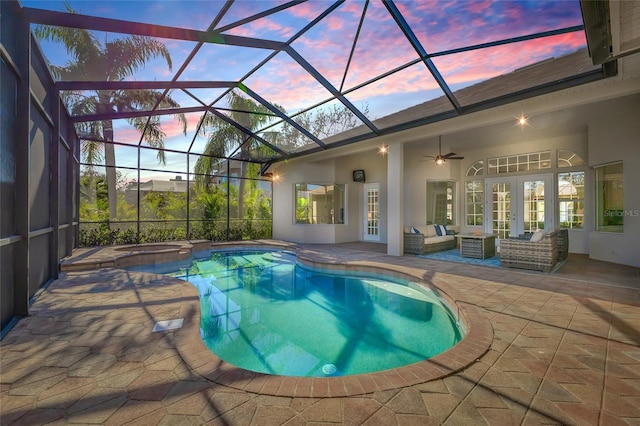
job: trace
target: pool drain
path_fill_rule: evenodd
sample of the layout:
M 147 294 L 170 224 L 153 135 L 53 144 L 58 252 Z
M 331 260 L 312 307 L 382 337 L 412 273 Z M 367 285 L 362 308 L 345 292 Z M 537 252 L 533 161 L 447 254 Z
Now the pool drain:
M 329 364 L 325 364 L 322 368 L 322 372 L 326 375 L 330 375 L 334 374 L 337 370 L 337 368 L 334 364 L 328 363 Z

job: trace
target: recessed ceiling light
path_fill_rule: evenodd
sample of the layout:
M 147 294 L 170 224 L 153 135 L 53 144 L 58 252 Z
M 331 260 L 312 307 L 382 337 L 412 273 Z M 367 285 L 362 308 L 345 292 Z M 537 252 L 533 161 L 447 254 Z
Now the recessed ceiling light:
M 529 126 L 529 121 L 528 123 L 529 118 L 523 114 L 522 114 L 518 117 L 516 117 L 517 121 L 516 125 L 519 125 L 523 130 L 524 126 Z

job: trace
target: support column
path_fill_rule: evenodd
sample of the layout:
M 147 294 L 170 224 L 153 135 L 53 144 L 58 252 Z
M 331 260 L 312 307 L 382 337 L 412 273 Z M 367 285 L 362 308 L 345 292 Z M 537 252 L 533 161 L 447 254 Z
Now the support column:
M 15 195 L 15 202 L 13 208 L 15 212 L 14 231 L 21 238 L 15 245 L 13 251 L 14 263 L 13 267 L 14 275 L 14 305 L 13 316 L 28 316 L 29 290 L 29 252 L 30 211 L 29 200 L 30 161 L 30 86 L 29 77 L 31 49 L 29 24 L 24 17 L 17 1 L 3 2 L 2 9 L 3 26 L 6 19 L 12 21 L 15 29 L 16 50 L 15 63 L 19 74 L 16 95 L 16 110 L 15 159 L 16 168 Z M 3 37 L 2 44 L 6 43 Z
M 389 147 L 387 165 L 387 254 L 394 256 L 403 256 L 403 238 L 404 208 L 404 145 L 400 144 L 395 144 Z

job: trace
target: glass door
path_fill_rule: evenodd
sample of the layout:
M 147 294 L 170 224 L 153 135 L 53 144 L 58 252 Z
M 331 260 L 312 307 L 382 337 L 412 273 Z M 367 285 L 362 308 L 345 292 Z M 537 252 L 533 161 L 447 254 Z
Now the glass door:
M 380 228 L 379 197 L 379 183 L 372 183 L 370 184 L 365 184 L 364 188 L 365 211 L 364 226 L 365 230 L 364 235 L 364 241 L 380 241 Z
M 496 234 L 501 239 L 515 237 L 525 233 L 532 233 L 539 229 L 551 229 L 554 225 L 554 197 L 553 174 L 497 178 L 485 179 L 485 191 L 487 195 L 485 203 L 485 232 Z

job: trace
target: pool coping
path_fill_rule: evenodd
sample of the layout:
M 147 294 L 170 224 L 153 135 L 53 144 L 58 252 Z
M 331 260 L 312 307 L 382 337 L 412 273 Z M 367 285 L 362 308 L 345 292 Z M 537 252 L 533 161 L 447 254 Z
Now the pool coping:
M 200 316 L 199 301 L 195 286 L 188 290 L 187 301 L 181 305 L 181 316 L 184 320 L 183 327 L 175 332 L 174 337 L 177 350 L 187 365 L 199 375 L 215 383 L 243 391 L 275 396 L 320 398 L 353 396 L 406 387 L 443 378 L 459 371 L 479 360 L 489 349 L 493 340 L 493 329 L 489 320 L 478 307 L 458 302 L 440 287 L 424 282 L 420 275 L 425 272 L 417 269 L 386 264 L 382 266 L 364 262 L 352 261 L 346 264 L 328 260 L 310 251 L 287 244 L 258 244 L 254 243 L 239 244 L 215 244 L 213 249 L 288 249 L 296 252 L 298 262 L 308 266 L 330 269 L 369 273 L 381 273 L 414 281 L 436 292 L 446 303 L 467 329 L 464 338 L 450 349 L 429 359 L 405 366 L 378 372 L 345 376 L 325 377 L 300 377 L 273 375 L 245 370 L 220 359 L 207 348 L 200 336 Z

